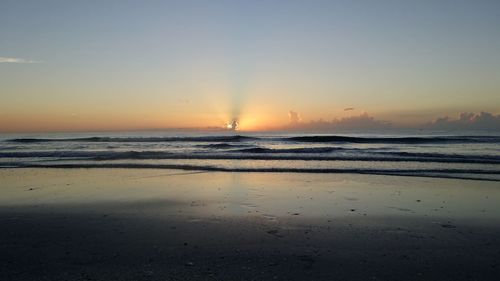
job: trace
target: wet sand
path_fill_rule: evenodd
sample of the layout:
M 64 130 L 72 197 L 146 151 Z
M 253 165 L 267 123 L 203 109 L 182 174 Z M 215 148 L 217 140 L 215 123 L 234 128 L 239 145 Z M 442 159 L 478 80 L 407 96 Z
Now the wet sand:
M 500 188 L 496 182 L 401 177 L 391 176 L 248 173 L 197 173 L 168 170 L 104 169 L 0 169 L 0 280 L 318 280 L 497 280 L 500 273 Z

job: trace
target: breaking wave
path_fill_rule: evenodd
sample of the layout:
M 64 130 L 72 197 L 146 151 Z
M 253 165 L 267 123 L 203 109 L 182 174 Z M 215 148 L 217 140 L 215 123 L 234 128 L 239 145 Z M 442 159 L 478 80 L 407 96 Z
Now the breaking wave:
M 252 140 L 257 138 L 238 135 L 234 135 L 232 136 L 211 136 L 189 137 L 96 137 L 74 138 L 19 138 L 7 140 L 9 142 L 26 143 L 59 142 L 96 142 L 100 143 L 105 142 L 116 142 L 114 143 L 127 142 L 236 142 Z
M 332 161 L 375 161 L 398 162 L 414 162 L 455 163 L 494 164 L 500 164 L 500 156 L 488 155 L 464 155 L 452 154 L 430 153 L 391 152 L 356 149 L 348 149 L 332 147 L 301 148 L 291 149 L 275 149 L 254 147 L 246 149 L 230 150 L 218 153 L 177 153 L 166 151 L 34 151 L 0 152 L 0 158 L 39 158 L 72 159 L 77 158 L 91 160 L 132 160 L 181 159 L 202 159 L 225 160 L 301 160 Z M 350 153 L 335 154 L 334 151 L 339 151 L 356 152 Z
M 140 168 L 238 172 L 285 172 L 308 173 L 349 173 L 391 175 L 475 179 L 500 181 L 500 136 L 488 136 L 396 135 L 392 136 L 382 135 L 363 136 L 355 135 L 261 135 L 257 136 L 229 135 L 210 135 L 186 134 L 180 135 L 163 133 L 152 135 L 76 135 L 76 137 L 55 137 L 49 134 L 39 138 L 32 137 L 14 138 L 0 141 L 0 168 L 19 167 L 64 168 Z
M 500 137 L 494 136 L 436 136 L 414 137 L 359 137 L 332 135 L 297 136 L 291 137 L 254 137 L 238 135 L 232 135 L 230 136 L 203 136 L 181 137 L 96 137 L 74 138 L 18 138 L 7 140 L 8 142 L 23 143 L 61 142 L 113 142 L 117 143 L 124 142 L 238 142 L 263 140 L 270 141 L 293 142 L 322 143 L 356 143 L 400 144 L 415 144 L 438 143 L 500 143 Z
M 284 140 L 299 142 L 320 143 L 328 142 L 337 143 L 364 143 L 368 144 L 370 143 L 393 144 L 415 144 L 438 143 L 500 143 L 500 137 L 490 136 L 440 136 L 418 137 L 354 137 L 344 136 L 326 135 L 324 136 L 302 136 L 285 138 Z
M 8 165 L 0 165 L 0 168 L 123 168 L 146 169 L 173 169 L 195 171 L 230 172 L 291 173 L 321 173 L 338 174 L 342 173 L 380 175 L 399 176 L 431 177 L 442 178 L 448 178 L 478 180 L 500 181 L 497 171 L 470 169 L 415 169 L 411 170 L 399 169 L 362 169 L 340 168 L 324 168 L 320 169 L 310 168 L 293 168 L 283 167 L 257 168 L 235 167 L 226 167 L 206 165 L 172 164 L 152 164 L 130 163 L 88 163 L 66 164 L 52 164 L 46 163 L 42 164 L 32 163 L 24 163 L 26 164 Z

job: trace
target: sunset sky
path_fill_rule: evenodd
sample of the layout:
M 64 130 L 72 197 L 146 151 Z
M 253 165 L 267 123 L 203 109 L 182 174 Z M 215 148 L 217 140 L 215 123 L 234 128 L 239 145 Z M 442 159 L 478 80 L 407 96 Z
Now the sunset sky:
M 118 130 L 164 128 L 217 127 L 237 117 L 243 130 L 274 129 L 321 119 L 336 122 L 356 117 L 389 122 L 397 127 L 416 127 L 441 117 L 459 118 L 462 112 L 489 112 L 493 117 L 500 113 L 500 1 L 423 0 L 363 1 L 217 1 L 105 1 L 44 1 L 2 0 L 0 4 L 0 132 Z

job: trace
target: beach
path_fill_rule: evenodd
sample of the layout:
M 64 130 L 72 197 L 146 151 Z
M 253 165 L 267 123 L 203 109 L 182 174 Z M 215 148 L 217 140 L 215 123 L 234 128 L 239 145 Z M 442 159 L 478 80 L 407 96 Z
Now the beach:
M 358 174 L 250 173 L 171 170 L 167 169 L 105 169 L 5 168 L 0 170 L 0 223 L 0 280 L 416 280 L 496 280 L 500 273 L 500 190 L 496 181 L 469 180 Z
M 247 281 L 253 280 L 424 281 L 500 281 L 500 0 L 470 1 L 259 1 L 229 0 L 207 1 L 117 1 L 5 0 L 0 4 L 0 281 L 157 281 L 180 280 Z

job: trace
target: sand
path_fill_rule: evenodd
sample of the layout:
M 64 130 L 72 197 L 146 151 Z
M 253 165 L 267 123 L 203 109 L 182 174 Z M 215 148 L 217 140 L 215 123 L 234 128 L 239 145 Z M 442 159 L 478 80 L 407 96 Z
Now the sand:
M 311 280 L 498 280 L 500 273 L 500 188 L 496 182 L 387 176 L 250 173 L 197 173 L 168 170 L 106 169 L 2 169 L 0 175 L 0 280 Z

